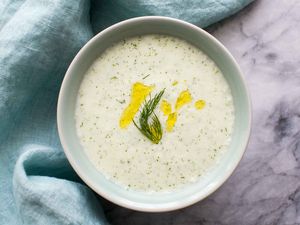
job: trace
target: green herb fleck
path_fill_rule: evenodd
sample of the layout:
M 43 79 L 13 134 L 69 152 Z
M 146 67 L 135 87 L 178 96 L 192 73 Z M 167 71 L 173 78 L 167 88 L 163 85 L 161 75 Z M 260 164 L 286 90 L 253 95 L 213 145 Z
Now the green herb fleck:
M 117 99 L 115 100 L 121 104 L 124 104 L 126 102 L 123 98 L 123 100 L 119 100 Z
M 118 77 L 114 76 L 109 79 L 114 80 L 118 79 Z
M 161 91 L 152 98 L 145 102 L 139 118 L 139 127 L 137 124 L 133 119 L 134 124 L 141 133 L 154 143 L 157 144 L 159 143 L 162 137 L 162 129 L 161 124 L 157 116 L 154 112 L 155 109 L 164 93 L 165 89 Z
M 150 74 L 146 75 L 146 76 L 142 78 L 143 80 L 150 76 Z

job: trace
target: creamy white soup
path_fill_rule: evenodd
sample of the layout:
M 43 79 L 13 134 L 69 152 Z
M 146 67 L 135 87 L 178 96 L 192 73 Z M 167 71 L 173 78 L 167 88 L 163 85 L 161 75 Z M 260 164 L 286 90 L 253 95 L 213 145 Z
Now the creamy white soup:
M 78 95 L 75 116 L 77 132 L 84 150 L 90 160 L 99 171 L 114 182 L 126 188 L 148 192 L 172 191 L 185 185 L 199 180 L 214 168 L 227 150 L 231 139 L 234 117 L 234 107 L 230 89 L 222 73 L 213 61 L 199 49 L 183 40 L 171 36 L 159 35 L 144 35 L 123 40 L 110 47 L 96 59 L 84 76 Z

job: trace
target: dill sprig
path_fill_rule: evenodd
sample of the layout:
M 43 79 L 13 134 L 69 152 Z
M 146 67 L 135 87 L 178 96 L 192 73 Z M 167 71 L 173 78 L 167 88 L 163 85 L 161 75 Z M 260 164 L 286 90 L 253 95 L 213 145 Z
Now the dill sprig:
M 161 124 L 157 116 L 154 112 L 155 109 L 164 93 L 165 89 L 161 91 L 152 98 L 151 99 L 151 95 L 149 101 L 145 101 L 143 108 L 140 114 L 139 121 L 140 126 L 138 126 L 136 122 L 133 120 L 134 124 L 141 133 L 154 143 L 158 144 L 162 137 L 162 129 Z

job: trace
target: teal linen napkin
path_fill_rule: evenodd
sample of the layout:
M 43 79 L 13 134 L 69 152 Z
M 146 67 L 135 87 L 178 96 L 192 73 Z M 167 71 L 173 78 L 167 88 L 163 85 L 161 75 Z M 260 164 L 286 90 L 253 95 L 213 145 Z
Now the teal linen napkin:
M 149 15 L 163 15 L 183 19 L 203 27 L 215 22 L 232 14 L 248 4 L 252 0 L 193 0 L 189 1 L 175 0 L 162 1 L 158 0 L 105 0 L 99 1 L 75 0 L 1 0 L 0 5 L 0 130 L 0 224 L 52 224 L 103 224 L 107 223 L 97 197 L 77 176 L 66 159 L 59 141 L 56 124 L 56 107 L 59 88 L 67 68 L 72 59 L 79 50 L 95 33 L 112 24 L 121 20 L 136 16 Z

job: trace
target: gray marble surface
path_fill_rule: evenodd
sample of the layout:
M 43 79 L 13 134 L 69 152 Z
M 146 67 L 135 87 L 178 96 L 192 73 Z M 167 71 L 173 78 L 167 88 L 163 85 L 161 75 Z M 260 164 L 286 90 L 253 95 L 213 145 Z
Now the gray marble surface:
M 181 224 L 228 225 L 293 225 L 300 224 L 300 0 L 257 0 L 239 13 L 209 28 L 207 30 L 220 40 L 232 53 L 242 68 L 251 94 L 253 106 L 253 129 L 248 148 L 242 161 L 232 176 L 224 185 L 208 198 L 194 205 L 184 209 L 166 213 L 144 213 L 122 208 L 105 201 L 105 210 L 111 224 L 134 224 L 177 225 Z

